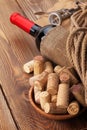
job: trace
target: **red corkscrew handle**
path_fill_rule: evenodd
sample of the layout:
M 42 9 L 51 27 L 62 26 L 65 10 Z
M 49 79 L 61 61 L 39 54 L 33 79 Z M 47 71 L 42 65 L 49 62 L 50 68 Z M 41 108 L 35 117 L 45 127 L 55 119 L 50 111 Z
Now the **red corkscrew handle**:
M 26 18 L 25 18 L 18 13 L 14 12 L 16 13 L 14 13 L 10 16 L 10 20 L 11 22 L 19 27 L 25 31 L 25 32 L 30 33 L 31 28 L 35 25 L 35 23 Z

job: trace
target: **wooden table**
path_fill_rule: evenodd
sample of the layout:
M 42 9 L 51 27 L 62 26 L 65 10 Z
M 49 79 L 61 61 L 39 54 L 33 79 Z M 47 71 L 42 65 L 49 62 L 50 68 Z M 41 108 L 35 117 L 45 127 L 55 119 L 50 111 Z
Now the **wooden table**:
M 86 117 L 87 111 L 78 117 L 76 118 L 64 121 L 59 121 L 51 120 L 47 119 L 36 112 L 29 102 L 28 99 L 28 92 L 30 87 L 28 82 L 30 75 L 25 74 L 22 69 L 23 64 L 30 60 L 35 56 L 39 54 L 39 53 L 35 45 L 34 39 L 20 29 L 10 23 L 9 19 L 10 15 L 14 12 L 18 12 L 26 16 L 32 20 L 36 20 L 37 18 L 34 14 L 35 11 L 46 10 L 50 7 L 52 7 L 55 2 L 58 0 L 9 0 L 0 0 L 0 85 L 0 130 L 82 130 L 87 127 L 87 115 Z

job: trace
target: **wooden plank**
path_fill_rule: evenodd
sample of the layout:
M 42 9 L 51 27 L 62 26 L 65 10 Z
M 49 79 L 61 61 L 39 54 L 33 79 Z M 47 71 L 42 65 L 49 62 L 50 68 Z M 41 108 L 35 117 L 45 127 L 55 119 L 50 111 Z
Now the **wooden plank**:
M 57 0 L 26 0 L 20 1 L 22 0 L 17 0 L 18 3 L 21 8 L 29 19 L 34 20 L 35 20 L 40 17 L 37 15 L 35 17 L 34 13 L 41 11 L 45 11 L 46 12 L 49 8 L 53 7 L 53 5 L 57 2 L 59 1 Z
M 18 61 L 18 60 L 14 54 L 12 50 L 10 44 L 9 46 L 9 42 L 7 42 L 4 38 L 0 37 L 0 80 L 3 87 L 3 90 L 6 96 L 10 107 L 12 111 L 13 116 L 14 114 L 14 119 L 16 120 L 18 128 L 20 127 L 21 129 L 22 130 L 30 129 L 30 121 L 29 123 L 31 116 L 31 110 L 29 110 L 30 108 L 28 101 L 25 100 L 25 95 L 26 91 L 28 94 L 28 78 L 30 77 L 24 74 L 23 73 Z
M 33 108 L 30 104 L 27 98 L 29 89 L 30 87 L 28 83 L 29 76 L 22 72 L 22 65 L 28 60 L 32 59 L 34 55 L 36 55 L 39 53 L 38 52 L 34 44 L 33 45 L 34 42 L 30 36 L 29 36 L 19 29 L 10 24 L 9 19 L 10 14 L 15 11 L 17 11 L 23 14 L 23 9 L 22 11 L 14 0 L 2 0 L 4 1 L 0 1 L 0 35 L 1 33 L 0 38 L 0 81 L 3 87 L 3 90 L 6 96 L 8 103 L 9 101 L 9 106 L 11 110 L 18 127 L 21 130 L 58 130 L 79 130 L 87 126 L 87 118 L 84 116 L 70 120 L 66 121 L 56 121 L 47 119 L 43 117 L 33 109 Z M 4 11 L 3 9 L 4 6 Z
M 5 98 L 1 89 L 1 85 L 0 88 L 0 130 L 17 130 L 17 129 L 12 116 L 6 102 Z
M 18 12 L 25 16 L 25 15 L 22 10 L 21 10 L 17 4 L 14 0 L 5 0 L 7 1 L 3 0 L 5 1 L 0 1 L 0 12 L 1 10 L 0 15 L 0 28 L 3 29 L 3 32 L 8 35 L 5 37 L 8 39 L 9 43 L 10 44 L 12 49 L 13 49 L 14 53 L 18 59 L 20 63 L 21 61 L 21 55 L 22 57 L 23 63 L 27 62 L 27 61 L 32 59 L 34 55 L 35 56 L 36 54 L 40 54 L 39 53 L 36 47 L 35 43 L 35 39 L 33 38 L 22 30 L 12 24 L 11 25 L 10 19 L 10 15 L 14 12 Z M 6 10 L 3 10 L 3 6 L 4 8 Z
M 36 12 L 43 11 L 45 12 L 54 6 L 55 3 L 55 6 L 57 2 L 60 1 L 61 3 L 61 0 L 26 0 L 20 1 L 22 0 L 17 0 L 18 4 L 21 8 L 26 16 L 30 19 L 35 21 L 36 20 L 40 18 L 42 16 L 38 15 L 35 15 Z M 86 2 L 87 0 L 81 0 L 79 1 Z M 67 1 L 69 1 L 69 0 L 66 0 L 66 1 L 63 1 L 67 3 Z M 70 1 L 77 1 L 75 0 L 70 0 Z M 60 6 L 61 8 L 61 5 Z M 59 7 L 58 8 L 59 10 Z

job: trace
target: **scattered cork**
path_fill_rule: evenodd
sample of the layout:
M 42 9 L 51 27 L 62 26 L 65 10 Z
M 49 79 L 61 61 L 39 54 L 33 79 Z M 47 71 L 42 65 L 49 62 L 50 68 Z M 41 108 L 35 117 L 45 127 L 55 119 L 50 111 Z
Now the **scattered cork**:
M 41 82 L 37 80 L 34 82 L 34 84 L 39 90 L 43 91 L 45 87 L 45 86 L 46 85 Z
M 60 82 L 63 83 L 68 83 L 69 85 L 70 81 L 70 75 L 66 72 L 61 72 L 59 75 Z
M 37 104 L 40 104 L 40 95 L 41 91 L 35 86 L 34 87 L 34 99 Z
M 80 109 L 79 103 L 76 101 L 74 101 L 70 103 L 67 109 L 68 113 L 71 115 L 77 115 L 79 113 Z
M 43 57 L 44 56 L 38 56 L 34 57 L 34 75 L 37 75 L 43 72 L 44 68 L 44 64 L 45 60 Z
M 57 94 L 55 95 L 51 95 L 51 101 L 52 103 L 56 103 L 57 101 Z
M 23 69 L 25 73 L 30 73 L 34 71 L 34 60 L 32 60 L 28 62 L 23 65 Z
M 33 85 L 36 84 L 34 85 L 41 88 L 41 86 L 40 86 L 37 85 L 40 83 L 40 85 L 42 84 L 42 88 L 44 86 L 47 81 L 48 73 L 49 72 L 43 71 L 42 73 L 34 76 L 29 79 L 29 83 L 31 86 L 35 86 Z M 38 83 L 36 83 L 34 82 L 38 81 Z
M 34 83 L 34 85 L 38 87 L 40 91 L 41 90 L 45 90 L 44 89 L 46 86 L 48 76 L 48 72 L 44 71 L 39 75 L 39 77 Z
M 69 84 L 64 83 L 60 83 L 62 84 L 59 84 L 59 88 L 57 98 L 57 104 L 56 104 L 59 108 L 59 106 L 62 107 L 67 108 L 69 104 Z
M 46 103 L 44 106 L 44 110 L 46 113 L 57 114 L 63 114 L 67 113 L 67 109 L 65 108 L 58 108 L 56 105 L 56 103 Z
M 41 91 L 40 98 L 40 104 L 42 109 L 44 110 L 44 107 L 45 103 L 50 102 L 50 98 L 51 98 L 49 93 L 47 91 L 43 91 L 42 93 Z
M 34 82 L 39 79 L 40 75 L 35 75 L 37 76 L 33 76 L 29 78 L 29 82 L 30 86 L 34 86 Z
M 55 66 L 54 71 L 56 73 L 59 75 L 60 72 L 64 70 L 62 69 L 65 69 L 65 65 L 64 67 L 59 66 L 61 65 L 56 65 L 58 66 Z
M 83 105 L 81 106 L 86 107 L 85 98 L 85 93 L 83 85 L 79 83 L 78 77 L 77 74 L 73 68 L 74 67 L 63 67 L 59 65 L 58 65 L 53 68 L 52 62 L 46 60 L 43 56 L 39 55 L 39 56 L 34 57 L 34 59 L 30 61 L 25 64 L 24 64 L 23 68 L 24 72 L 29 73 L 33 72 L 34 75 L 30 78 L 29 79 L 29 84 L 34 87 L 34 97 L 35 103 L 39 104 L 40 105 L 42 110 L 43 110 L 47 113 L 56 114 L 64 114 L 68 113 L 71 115 L 75 115 L 79 113 L 80 109 L 80 105 Z M 76 99 L 76 101 L 73 101 L 73 99 Z
M 66 66 L 62 67 L 58 65 L 58 67 L 57 65 L 54 69 L 54 72 L 58 74 L 59 75 L 62 73 L 66 73 L 70 76 L 71 84 L 75 84 L 79 83 L 77 76 L 77 74 L 74 69 L 73 67 L 66 67 L 68 68 L 64 67 Z
M 73 67 L 69 67 L 63 70 L 63 72 L 65 72 L 69 74 L 71 82 L 71 84 L 75 84 L 79 83 L 79 81 L 77 77 L 77 73 L 76 75 L 75 71 Z
M 70 90 L 71 92 L 77 100 L 82 106 L 86 106 L 85 102 L 85 98 L 84 89 L 83 85 L 79 83 L 80 84 L 74 85 L 70 88 Z
M 51 62 L 50 61 L 46 61 L 44 65 L 45 66 L 44 69 L 46 71 L 49 73 L 53 73 L 53 66 Z
M 58 90 L 59 79 L 56 73 L 50 73 L 48 76 L 47 87 L 47 91 L 52 95 L 53 95 L 57 94 Z

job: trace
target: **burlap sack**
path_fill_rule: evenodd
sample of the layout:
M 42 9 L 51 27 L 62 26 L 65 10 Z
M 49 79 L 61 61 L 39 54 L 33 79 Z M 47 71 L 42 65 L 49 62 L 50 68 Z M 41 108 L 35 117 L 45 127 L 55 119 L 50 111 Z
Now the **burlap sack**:
M 54 30 L 49 31 L 45 37 L 41 42 L 40 48 L 41 54 L 57 64 L 61 65 L 62 66 L 71 66 L 71 65 L 67 57 L 66 50 L 66 44 L 67 38 L 69 34 L 70 24 L 70 18 L 66 20 L 61 24 L 63 25 L 59 26 L 58 26 L 53 29 Z M 64 8 L 70 9 L 71 8 L 75 7 L 75 1 L 73 0 L 60 0 L 52 7 L 54 8 L 50 8 L 47 12 L 54 11 Z M 48 20 L 48 16 L 46 15 L 44 15 L 40 17 L 36 22 L 38 24 L 42 26 L 49 24 Z

